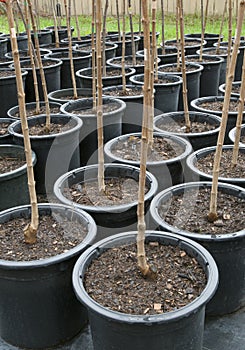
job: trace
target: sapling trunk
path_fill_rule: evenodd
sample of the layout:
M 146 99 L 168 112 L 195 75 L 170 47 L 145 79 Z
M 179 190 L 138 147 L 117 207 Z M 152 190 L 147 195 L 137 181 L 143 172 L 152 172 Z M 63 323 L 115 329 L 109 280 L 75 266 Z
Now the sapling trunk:
M 78 98 L 76 82 L 75 75 L 73 58 L 72 47 L 71 27 L 70 18 L 70 13 L 69 9 L 70 9 L 71 0 L 69 0 L 69 8 L 68 10 L 67 2 L 68 1 L 64 0 L 65 9 L 66 17 L 67 29 L 68 37 L 69 49 L 69 53 L 70 67 L 71 75 L 73 90 L 73 98 L 76 99 Z
M 177 71 L 181 71 L 180 60 L 180 47 L 179 30 L 179 16 L 180 18 L 179 10 L 178 1 L 176 1 L 176 23 L 175 21 L 176 29 L 176 38 L 177 54 Z
M 126 2 L 127 1 L 123 0 L 123 12 L 122 10 L 123 24 L 122 41 L 122 57 L 121 61 L 122 67 L 122 83 L 123 89 L 122 89 L 124 94 L 126 94 L 126 83 L 125 66 L 125 30 L 126 24 L 125 20 L 126 12 Z
M 29 21 L 29 15 L 27 3 L 25 1 L 24 5 L 25 15 L 25 24 L 28 41 L 28 51 L 30 58 L 32 71 L 34 87 L 35 98 L 36 106 L 36 114 L 40 114 L 40 104 L 39 93 L 37 76 L 36 67 L 37 63 L 37 59 L 36 55 L 32 42 L 31 35 L 31 31 Z M 20 11 L 22 11 L 21 9 L 20 7 Z M 35 63 L 36 61 L 36 65 Z
M 25 97 L 24 89 L 21 72 L 21 68 L 19 56 L 18 45 L 16 37 L 12 7 L 11 0 L 5 0 L 6 5 L 10 35 L 12 51 L 14 60 L 14 64 L 16 75 L 16 80 L 18 96 L 19 109 L 22 131 L 24 139 L 24 145 L 26 158 L 27 168 L 28 185 L 31 205 L 31 222 L 26 226 L 24 230 L 24 234 L 25 242 L 29 244 L 35 243 L 37 234 L 39 220 L 38 216 L 37 195 L 36 197 L 34 174 L 33 170 L 32 157 L 31 143 L 30 142 L 28 125 L 26 116 Z
M 95 0 L 92 0 L 92 19 L 91 38 L 92 57 L 92 89 L 93 105 L 93 109 L 97 108 L 96 107 L 96 78 L 97 80 L 96 73 L 96 60 L 95 41 L 95 17 L 96 7 Z
M 220 28 L 219 36 L 217 45 L 216 50 L 216 54 L 219 54 L 220 47 L 221 41 L 223 30 L 224 23 L 226 11 L 227 11 L 227 0 L 225 0 L 223 14 L 222 13 L 222 18 Z
M 208 215 L 208 221 L 212 222 L 218 219 L 217 209 L 217 203 L 218 183 L 218 179 L 221 159 L 226 127 L 227 123 L 230 100 L 232 88 L 232 84 L 234 77 L 235 68 L 240 41 L 242 26 L 244 15 L 245 2 L 241 0 L 240 4 L 237 23 L 236 36 L 229 66 L 228 74 L 226 80 L 224 101 L 223 105 L 221 122 L 220 127 L 214 160 L 213 169 L 213 177 L 210 202 L 210 207 Z
M 232 13 L 233 9 L 232 4 L 232 0 L 229 0 L 228 13 L 228 39 L 227 56 L 227 61 L 226 72 L 226 76 L 228 73 L 228 69 L 230 62 L 231 58 L 232 40 Z
M 201 0 L 201 44 L 200 48 L 199 61 L 202 61 L 203 49 L 204 35 L 205 31 L 204 26 L 204 17 L 203 4 L 203 0 Z
M 207 0 L 206 3 L 205 11 L 204 20 L 203 27 L 204 25 L 204 33 L 205 35 L 207 21 L 208 17 L 208 10 L 209 4 L 209 0 Z
M 240 92 L 239 100 L 238 105 L 238 114 L 236 122 L 235 136 L 235 140 L 233 150 L 232 159 L 232 163 L 233 167 L 236 167 L 238 160 L 239 149 L 239 145 L 241 134 L 241 127 L 243 119 L 244 106 L 245 96 L 245 54 L 243 58 L 242 74 Z
M 144 215 L 144 198 L 145 190 L 146 168 L 148 145 L 148 137 L 149 115 L 149 104 L 148 104 L 151 99 L 151 74 L 150 65 L 151 67 L 150 58 L 150 48 L 148 44 L 149 34 L 150 30 L 149 29 L 148 1 L 149 0 L 142 1 L 142 12 L 143 16 L 142 20 L 144 32 L 145 67 L 144 78 L 144 101 L 143 116 L 142 129 L 141 146 L 140 169 L 139 181 L 138 204 L 137 210 L 138 222 L 137 247 L 137 253 L 138 265 L 141 272 L 144 277 L 148 277 L 152 278 L 154 274 L 152 269 L 147 262 L 146 254 L 145 249 L 145 233 L 146 227 Z
M 46 114 L 46 123 L 45 128 L 48 133 L 50 129 L 50 109 L 49 105 L 47 88 L 45 76 L 43 67 L 38 38 L 37 31 L 37 27 L 32 8 L 32 5 L 31 0 L 27 0 L 28 4 L 29 11 L 31 18 L 32 26 L 34 34 L 34 38 L 35 46 L 37 57 L 40 74 L 43 92 L 45 104 Z
M 164 16 L 165 18 L 164 13 L 164 0 L 161 0 L 161 20 L 162 18 L 161 27 L 162 45 L 162 55 L 166 54 L 165 53 L 165 21 Z
M 153 69 L 156 73 L 158 71 L 157 52 L 157 48 L 156 31 L 156 16 L 157 6 L 157 2 L 156 0 L 152 0 L 152 47 L 153 65 Z
M 81 41 L 80 28 L 78 20 L 78 18 L 76 4 L 76 0 L 73 0 L 73 5 L 75 20 L 76 25 L 77 37 L 78 40 Z
M 101 5 L 101 0 L 96 0 L 96 36 L 97 70 L 97 124 L 98 146 L 98 187 L 100 192 L 105 191 L 104 170 L 104 156 L 103 145 L 104 141 L 103 132 L 103 111 L 102 88 L 102 66 L 101 43 L 101 27 L 102 25 L 101 20 L 102 16 Z
M 119 5 L 118 0 L 116 0 L 116 9 L 117 19 L 118 35 L 118 39 L 120 42 L 120 35 L 121 31 L 120 26 L 120 20 L 119 9 Z
M 184 106 L 185 126 L 185 132 L 189 132 L 191 128 L 190 117 L 189 119 L 188 101 L 187 96 L 188 92 L 187 87 L 186 70 L 185 55 L 185 45 L 184 30 L 183 9 L 183 0 L 178 0 L 178 4 L 179 10 L 178 12 L 180 17 L 179 18 L 180 27 L 181 45 L 181 65 L 183 84 L 183 102 Z
M 142 0 L 139 0 L 139 15 L 138 30 L 138 31 L 141 36 L 142 32 L 141 22 L 142 14 Z
M 58 27 L 57 18 L 55 12 L 55 7 L 53 6 L 52 10 L 53 14 L 54 24 L 55 40 L 55 47 L 58 48 L 60 47 L 59 38 Z
M 132 59 L 133 65 L 136 65 L 136 53 L 134 37 L 133 18 L 132 20 L 132 9 L 131 0 L 128 0 L 128 12 L 129 16 L 130 30 L 131 34 L 132 48 Z
M 106 63 L 105 50 L 105 46 L 106 28 L 107 13 L 108 9 L 108 0 L 106 0 L 105 5 L 105 7 L 103 17 L 102 37 L 102 49 L 103 65 L 103 76 L 106 76 Z

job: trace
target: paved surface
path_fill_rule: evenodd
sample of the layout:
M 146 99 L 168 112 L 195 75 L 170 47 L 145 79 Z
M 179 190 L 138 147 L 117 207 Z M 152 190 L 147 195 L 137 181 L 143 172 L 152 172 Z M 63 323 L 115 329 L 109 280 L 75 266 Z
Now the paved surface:
M 214 319 L 207 319 L 206 321 L 204 337 L 204 345 L 203 350 L 245 350 L 245 307 L 243 309 L 233 314 L 218 318 Z M 87 328 L 77 337 L 71 342 L 57 348 L 57 350 L 93 350 L 89 328 Z M 17 350 L 20 349 L 7 344 L 0 339 L 0 350 Z

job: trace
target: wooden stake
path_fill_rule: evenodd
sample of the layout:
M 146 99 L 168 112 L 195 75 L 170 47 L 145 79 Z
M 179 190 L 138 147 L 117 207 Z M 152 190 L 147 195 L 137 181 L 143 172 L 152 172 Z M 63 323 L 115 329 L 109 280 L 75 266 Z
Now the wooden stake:
M 136 53 L 135 46 L 134 33 L 133 24 L 132 13 L 132 9 L 131 0 L 128 0 L 128 12 L 129 16 L 130 30 L 131 34 L 132 48 L 132 60 L 134 67 L 136 64 Z
M 95 40 L 95 13 L 96 11 L 95 6 L 96 8 L 95 0 L 92 0 L 92 31 L 91 38 L 92 56 L 92 88 L 93 104 L 93 108 L 95 111 L 96 107 L 96 81 L 97 77 L 96 68 L 96 59 Z

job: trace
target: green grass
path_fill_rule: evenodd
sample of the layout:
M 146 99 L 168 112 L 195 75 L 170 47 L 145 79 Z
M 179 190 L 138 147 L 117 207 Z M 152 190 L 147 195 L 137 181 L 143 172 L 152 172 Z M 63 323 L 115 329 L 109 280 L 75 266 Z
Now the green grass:
M 185 20 L 184 29 L 185 33 L 201 33 L 201 23 L 200 16 L 196 15 L 185 15 L 184 20 Z M 176 37 L 176 31 L 175 14 L 167 14 L 165 17 L 165 39 L 172 39 Z M 206 32 L 211 33 L 219 33 L 220 29 L 221 17 L 215 16 L 208 18 L 206 29 Z M 91 18 L 87 16 L 79 16 L 79 23 L 81 35 L 85 35 L 91 33 Z M 117 19 L 114 17 L 107 17 L 107 31 L 117 31 L 118 28 L 117 23 Z M 9 31 L 7 21 L 5 15 L 0 15 L 0 32 L 8 33 Z M 40 28 L 44 28 L 47 26 L 54 25 L 53 18 L 47 17 L 40 17 Z M 134 30 L 138 32 L 139 24 L 139 20 L 138 16 L 133 16 L 134 26 Z M 228 34 L 228 28 L 227 21 L 226 19 L 223 30 L 224 40 L 227 40 Z M 161 32 L 161 18 L 159 13 L 157 17 L 157 31 Z M 18 27 L 19 32 L 24 31 L 23 21 L 19 20 Z M 71 25 L 76 28 L 74 16 L 71 19 Z M 129 31 L 129 22 L 127 18 L 126 23 L 126 31 Z M 233 20 L 233 36 L 235 32 L 235 20 Z M 62 25 L 66 25 L 65 19 L 62 20 Z M 245 35 L 245 29 L 244 27 L 242 35 Z M 74 36 L 78 35 L 77 34 L 75 29 Z M 159 44 L 161 41 L 161 35 L 159 38 Z M 122 29 L 122 22 L 121 27 Z

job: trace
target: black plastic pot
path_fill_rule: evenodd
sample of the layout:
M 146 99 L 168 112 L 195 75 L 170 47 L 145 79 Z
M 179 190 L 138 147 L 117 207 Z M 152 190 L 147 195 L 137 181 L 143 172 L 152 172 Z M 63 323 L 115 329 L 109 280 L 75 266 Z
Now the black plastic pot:
M 98 164 L 85 166 L 66 173 L 59 178 L 55 183 L 54 188 L 54 194 L 61 202 L 76 208 L 84 210 L 90 214 L 94 219 L 97 225 L 97 241 L 103 238 L 119 232 L 123 232 L 128 229 L 136 229 L 137 225 L 137 206 L 138 202 L 137 198 L 132 202 L 120 205 L 118 204 L 107 206 L 102 206 L 94 205 L 92 200 L 91 205 L 79 204 L 73 202 L 69 194 L 64 195 L 64 189 L 78 183 L 84 183 L 93 181 L 97 181 L 98 173 Z M 105 164 L 104 173 L 105 179 L 110 178 L 127 178 L 139 181 L 139 168 L 128 164 Z M 145 195 L 145 199 L 144 203 L 145 207 L 145 213 L 147 213 L 150 203 L 157 190 L 157 181 L 151 173 L 147 172 L 146 177 L 146 186 L 149 190 Z
M 6 54 L 4 57 L 0 57 L 0 66 L 1 70 L 3 68 L 9 68 L 10 64 L 12 64 L 14 61 L 13 60 L 6 57 Z
M 178 110 L 179 97 L 182 84 L 182 77 L 169 74 L 165 74 L 161 72 L 158 73 L 158 78 L 166 80 L 166 82 L 159 81 L 159 83 L 155 82 L 154 83 L 155 94 L 154 95 L 154 114 L 157 115 L 165 112 L 176 111 Z M 144 86 L 144 74 L 139 74 L 131 76 L 130 79 L 131 83 L 138 85 Z
M 45 29 L 45 28 L 37 31 L 37 36 L 39 44 L 41 45 L 46 44 L 44 45 L 52 43 L 52 30 L 50 29 Z M 31 35 L 32 41 L 35 46 L 34 32 L 32 30 Z
M 29 197 L 28 185 L 27 174 L 27 167 L 26 162 L 24 165 L 14 170 L 4 173 L 0 174 L 0 211 L 11 207 L 24 204 L 28 204 L 30 200 Z M 24 147 L 10 144 L 0 144 L 0 158 L 9 157 L 13 157 L 18 159 L 25 160 L 25 152 Z M 36 156 L 34 152 L 32 152 L 32 161 L 34 166 L 36 162 Z
M 187 95 L 188 103 L 190 106 L 190 102 L 194 99 L 199 97 L 200 93 L 200 80 L 201 74 L 203 70 L 203 66 L 199 64 L 193 63 L 188 63 L 187 61 L 186 66 L 187 68 L 186 73 L 187 89 L 188 93 Z M 175 64 L 169 64 L 163 65 L 158 67 L 158 72 L 167 74 L 173 74 L 182 77 L 182 72 L 177 70 L 177 63 Z M 183 97 L 182 86 L 179 92 L 179 98 L 178 109 L 176 110 L 180 110 L 180 111 L 184 109 L 183 104 Z M 170 67 L 173 67 L 173 70 L 171 70 L 171 73 L 169 72 L 168 71 Z M 167 111 L 162 111 L 165 112 L 176 111 L 174 110 L 171 110 Z M 190 70 L 188 70 L 188 67 L 190 67 Z
M 16 76 L 15 71 L 14 69 L 6 68 L 1 68 L 0 71 L 9 71 L 13 73 L 12 75 L 8 76 L 2 76 L 0 79 L 0 94 L 1 98 L 0 109 L 0 118 L 5 118 L 7 115 L 7 111 L 12 107 L 18 104 L 18 99 L 16 81 Z M 25 87 L 26 80 L 27 76 L 27 72 L 26 70 L 22 70 L 22 80 Z
M 217 264 L 219 271 L 219 285 L 216 293 L 212 300 L 207 304 L 206 313 L 209 315 L 222 315 L 230 313 L 244 306 L 245 302 L 244 294 L 245 284 L 244 274 L 245 268 L 244 249 L 245 251 L 245 230 L 237 232 L 227 232 L 227 234 L 215 235 L 211 232 L 206 234 L 194 233 L 180 229 L 175 225 L 170 225 L 163 220 L 160 216 L 158 210 L 160 203 L 169 206 L 168 202 L 171 197 L 175 195 L 184 194 L 184 199 L 188 194 L 188 190 L 203 188 L 211 188 L 212 182 L 192 182 L 171 187 L 155 196 L 151 203 L 150 212 L 152 218 L 157 226 L 162 230 L 166 230 L 170 232 L 184 236 L 196 241 L 205 247 L 213 256 Z M 219 183 L 218 190 L 245 200 L 245 191 L 243 188 L 229 184 Z M 183 198 L 182 205 L 183 212 L 180 208 L 178 215 L 186 215 L 185 205 L 185 201 Z
M 12 118 L 12 120 L 20 120 L 19 115 L 19 105 L 18 105 L 9 109 L 7 112 L 8 117 Z M 49 105 L 50 109 L 52 114 L 54 114 L 53 110 L 57 110 L 56 114 L 57 113 L 58 115 L 60 112 L 60 108 L 61 104 L 56 102 L 50 102 Z M 28 111 L 33 110 L 36 106 L 36 102 L 30 102 L 25 104 L 27 115 L 28 119 L 30 116 L 28 116 Z M 46 106 L 45 105 L 45 101 L 40 101 L 40 107 Z
M 79 87 L 84 88 L 88 88 L 92 89 L 92 84 L 93 80 L 92 73 L 92 68 L 84 68 L 78 71 L 77 70 L 76 75 L 78 82 Z M 114 75 L 102 76 L 102 84 L 105 88 L 107 86 L 122 85 L 122 74 L 118 75 Z M 135 69 L 131 68 L 126 68 L 125 71 L 126 82 L 128 83 L 129 81 L 129 77 L 130 77 L 135 74 Z M 108 72 L 113 71 L 116 69 L 114 67 L 108 66 L 107 65 L 106 70 Z
M 57 26 L 59 41 L 68 37 L 68 31 L 67 26 Z M 48 26 L 44 29 L 51 30 L 52 32 L 52 42 L 54 43 L 56 42 L 55 31 L 55 27 L 53 26 Z M 74 31 L 74 27 L 71 26 L 71 35 L 72 35 Z
M 30 135 L 31 146 L 37 157 L 37 161 L 35 169 L 35 176 L 37 193 L 43 194 L 51 192 L 55 181 L 60 175 L 69 170 L 78 167 L 80 163 L 79 150 L 78 146 L 79 144 L 79 138 L 80 130 L 82 127 L 82 121 L 79 117 L 60 114 L 51 114 L 51 123 L 60 124 L 67 124 L 71 126 L 71 128 L 62 132 L 53 134 L 34 135 Z M 14 143 L 23 145 L 23 135 L 21 129 L 21 124 L 19 120 L 10 125 L 9 130 L 10 134 L 13 135 Z M 34 117 L 28 118 L 28 123 L 29 127 L 37 124 L 45 125 L 46 115 L 39 115 Z
M 79 117 L 83 122 L 83 126 L 80 133 L 80 165 L 95 164 L 98 162 L 98 156 L 97 152 L 98 148 L 97 129 L 97 115 L 95 112 L 90 114 L 82 114 L 82 111 L 93 108 L 93 98 L 85 98 L 67 102 L 61 106 L 61 112 L 66 114 L 79 116 Z M 126 106 L 125 102 L 121 100 L 112 98 L 104 97 L 103 100 L 103 104 L 116 104 L 116 109 L 109 112 L 103 113 L 103 128 L 104 142 L 106 142 L 112 138 L 121 135 L 122 131 L 122 124 L 123 116 L 125 112 Z M 79 109 L 81 112 L 79 115 Z
M 185 38 L 185 45 L 184 47 L 186 56 L 187 55 L 191 55 L 196 54 L 196 51 L 200 49 L 201 45 L 201 39 L 197 38 Z M 166 40 L 165 43 L 166 46 L 173 46 L 177 47 L 178 45 L 178 43 L 176 39 L 172 39 L 174 40 Z M 205 47 L 207 43 L 204 39 L 203 46 L 204 47 Z
M 191 109 L 201 112 L 214 114 L 220 116 L 221 118 L 222 114 L 222 110 L 216 111 L 218 110 L 212 110 L 212 108 L 207 108 L 206 104 L 209 102 L 211 103 L 217 101 L 224 101 L 224 96 L 208 96 L 206 97 L 198 98 L 191 101 Z M 226 130 L 225 135 L 225 140 L 224 142 L 229 145 L 230 141 L 228 135 L 231 129 L 236 126 L 236 121 L 238 112 L 228 112 L 228 118 Z M 231 101 L 237 101 L 238 103 L 238 99 L 234 97 L 231 97 Z M 243 124 L 245 121 L 245 112 L 244 110 L 243 117 Z M 205 103 L 205 107 L 201 107 L 203 103 Z
M 0 37 L 0 57 L 3 58 L 7 52 L 7 45 L 8 39 L 3 37 Z
M 60 71 L 61 89 L 72 88 L 73 86 L 71 74 L 71 69 L 69 53 L 68 51 L 60 51 L 62 52 L 57 51 L 52 53 L 45 56 L 45 58 L 52 58 L 59 59 L 63 62 L 62 63 Z M 72 55 L 73 59 L 74 71 L 75 72 L 83 68 L 87 68 L 91 66 L 91 54 L 85 54 L 81 52 L 77 52 L 73 51 Z
M 153 174 L 156 178 L 158 182 L 158 191 L 162 191 L 164 189 L 176 184 L 182 183 L 184 178 L 184 174 L 185 162 L 188 155 L 192 152 L 192 148 L 189 142 L 186 140 L 177 136 L 161 133 L 154 132 L 153 137 L 159 137 L 168 140 L 174 150 L 175 145 L 182 148 L 182 153 L 179 155 L 169 159 L 164 159 L 160 161 L 147 161 L 147 170 Z M 109 141 L 105 144 L 104 150 L 105 154 L 105 158 L 107 162 L 112 162 L 128 164 L 140 167 L 140 159 L 136 161 L 128 159 L 124 159 L 113 152 L 113 150 L 116 146 L 119 141 L 126 141 L 130 137 L 141 137 L 141 133 L 132 133 L 120 136 L 113 139 Z
M 216 145 L 212 147 L 206 147 L 198 150 L 187 157 L 186 162 L 187 166 L 192 174 L 193 174 L 193 178 L 198 177 L 200 181 L 212 181 L 213 177 L 213 175 L 204 172 L 199 170 L 197 166 L 198 160 L 199 160 L 206 156 L 210 154 L 213 154 L 213 159 L 215 154 L 216 149 Z M 228 183 L 245 188 L 245 174 L 243 178 L 225 177 L 219 176 L 218 181 L 225 183 Z M 233 149 L 233 145 L 224 145 L 221 150 L 231 150 Z M 239 148 L 239 152 L 244 153 L 245 153 L 245 147 L 240 146 Z
M 28 38 L 27 34 L 23 33 L 19 33 L 16 37 L 17 40 L 18 50 L 27 50 L 28 48 Z M 10 36 L 9 34 L 5 34 L 0 38 L 7 38 L 8 42 L 7 43 L 7 52 L 13 51 L 12 50 Z
M 54 52 L 65 51 L 69 51 L 69 46 L 68 42 L 60 42 L 58 48 L 55 43 L 51 42 L 53 43 L 45 44 L 40 45 L 40 48 L 50 50 L 48 51 Z M 75 49 L 76 44 L 75 43 L 72 47 L 72 49 Z
M 72 43 L 75 45 L 83 44 L 91 42 L 91 34 L 83 36 L 79 37 L 81 38 L 76 37 L 72 37 Z M 61 42 L 62 43 L 66 43 L 68 47 L 69 40 L 67 36 L 66 38 L 62 39 Z
M 195 60 L 195 63 L 201 64 L 204 68 L 201 74 L 200 81 L 200 97 L 206 96 L 217 95 L 218 95 L 221 66 L 224 59 L 222 57 L 203 55 L 203 57 L 202 61 L 198 61 L 200 56 L 196 54 L 197 55 L 190 55 L 186 56 L 186 61 L 191 60 L 191 61 Z
M 142 30 L 142 32 L 136 31 L 134 31 L 134 35 L 138 36 L 140 39 L 138 43 L 138 50 L 143 50 L 144 48 L 144 35 Z M 156 43 L 159 37 L 160 33 L 161 32 L 156 32 L 155 35 L 156 33 Z M 125 33 L 127 34 L 127 36 L 131 37 L 131 32 Z M 150 38 L 152 42 L 152 32 L 150 32 Z M 118 32 L 117 35 L 118 37 Z
M 241 80 L 242 76 L 242 70 L 244 54 L 245 46 L 245 40 L 241 40 L 239 46 L 239 51 L 237 55 L 237 58 L 235 72 L 234 80 L 239 81 Z M 227 50 L 228 46 L 228 42 L 223 42 L 222 40 L 221 45 L 221 47 L 225 47 Z M 217 44 L 214 44 L 214 46 L 217 46 Z
M 234 88 L 238 88 L 238 92 L 234 92 L 234 91 L 231 92 L 231 96 L 234 97 L 239 98 L 240 95 L 241 81 L 236 81 L 232 82 L 232 84 L 233 89 Z M 219 94 L 224 96 L 225 94 L 225 88 L 226 84 L 224 83 L 219 86 Z
M 141 131 L 142 126 L 143 106 L 143 92 L 141 86 L 131 85 L 126 85 L 126 89 L 132 89 L 134 93 L 133 95 L 128 94 L 124 95 L 122 94 L 123 90 L 123 85 L 114 86 L 108 87 L 103 88 L 103 94 L 108 97 L 109 96 L 118 98 L 126 103 L 126 107 L 125 112 L 123 116 L 122 123 L 122 134 L 126 134 L 132 132 L 137 132 Z M 115 97 L 115 91 L 119 92 Z
M 164 232 L 150 231 L 146 231 L 146 241 L 154 241 L 164 245 L 178 246 L 196 259 L 202 265 L 207 277 L 207 284 L 200 296 L 184 307 L 171 312 L 155 315 L 133 315 L 112 311 L 94 301 L 88 294 L 83 283 L 85 273 L 90 263 L 108 249 L 119 246 L 132 243 L 136 241 L 136 232 L 125 232 L 121 234 L 115 235 L 97 243 L 80 256 L 73 270 L 73 285 L 76 294 L 81 303 L 87 307 L 88 311 L 94 350 L 106 350 L 110 349 L 125 350 L 157 350 L 161 349 L 168 350 L 201 350 L 202 346 L 204 327 L 205 306 L 212 297 L 217 287 L 218 281 L 218 271 L 215 263 L 209 252 L 200 245 L 186 238 Z M 159 295 L 165 292 L 159 291 Z
M 38 204 L 39 215 L 54 215 L 58 220 L 75 221 L 82 226 L 87 227 L 88 232 L 84 240 L 79 244 L 68 251 L 56 256 L 40 260 L 26 261 L 14 261 L 0 260 L 0 319 L 1 323 L 0 332 L 0 336 L 7 342 L 20 348 L 45 349 L 55 346 L 69 340 L 79 333 L 88 321 L 86 309 L 78 302 L 72 288 L 71 278 L 73 267 L 78 256 L 89 246 L 96 236 L 96 226 L 92 218 L 88 214 L 83 211 L 77 211 L 73 208 L 58 204 Z M 1 224 L 15 218 L 24 217 L 29 218 L 31 213 L 30 205 L 8 209 L 0 213 L 0 220 Z
M 233 144 L 235 141 L 235 139 L 236 127 L 232 128 L 234 129 L 231 129 L 228 136 L 229 136 L 229 138 Z M 245 124 L 242 124 L 241 127 L 241 136 L 244 136 L 245 134 Z M 240 142 L 241 145 L 244 146 L 245 146 L 245 143 L 244 142 Z
M 43 58 L 43 62 L 48 60 L 50 63 L 49 65 L 43 66 L 43 71 L 44 69 L 46 83 L 48 92 L 59 89 L 61 84 L 60 77 L 60 72 L 62 61 L 57 59 L 50 59 L 52 58 L 47 59 Z M 30 65 L 30 60 L 22 60 L 21 63 L 21 67 L 27 71 L 28 73 L 26 78 L 25 91 L 26 102 L 35 102 L 34 82 L 33 78 L 32 69 Z M 44 100 L 43 92 L 40 73 L 40 69 L 36 68 L 37 77 L 39 94 L 39 99 Z M 13 106 L 18 105 L 15 103 Z
M 177 48 L 173 46 L 165 46 L 165 53 L 163 53 L 162 48 L 163 47 L 157 48 L 157 56 L 160 60 L 159 65 L 161 65 L 171 63 L 176 63 L 177 61 Z M 144 56 L 144 50 L 142 50 L 137 52 L 137 55 Z M 162 46 L 162 43 L 159 44 Z
M 119 42 L 118 36 L 110 36 L 105 38 L 105 42 L 112 43 L 116 44 L 117 46 L 116 51 L 116 55 L 117 57 L 122 56 L 122 46 L 123 42 L 121 39 Z M 126 35 L 125 38 L 125 56 L 132 55 L 132 46 L 131 35 Z M 139 46 L 140 37 L 136 35 L 134 37 L 135 52 L 138 51 L 139 47 L 138 44 Z
M 220 75 L 219 84 L 220 85 L 224 83 L 225 83 L 226 77 L 227 58 L 228 53 L 227 52 L 227 48 L 221 47 L 220 47 L 218 55 L 216 52 L 216 47 L 206 47 L 208 48 L 203 48 L 203 54 L 206 55 L 220 57 L 222 57 L 224 60 L 221 65 Z M 199 56 L 200 53 L 200 50 L 196 50 L 198 51 L 196 52 Z
M 110 43 L 106 42 L 108 43 L 105 43 L 105 56 L 106 60 L 107 60 L 116 56 L 116 54 L 117 44 Z M 88 53 L 92 54 L 91 42 L 90 42 L 86 44 L 82 43 L 83 44 L 78 44 L 74 47 L 74 51 L 76 51 L 89 54 Z M 103 56 L 102 59 L 103 61 Z
M 217 42 L 219 38 L 219 34 L 217 33 L 204 33 L 204 38 L 207 43 L 205 46 L 208 47 L 212 47 L 214 43 L 216 43 Z M 185 33 L 185 38 L 196 39 L 196 38 L 201 39 L 201 33 L 194 33 L 188 34 L 190 33 L 186 34 Z M 223 39 L 223 36 L 222 37 Z
M 0 145 L 3 144 L 12 144 L 13 142 L 12 134 L 11 136 L 7 130 L 6 133 L 2 134 L 1 132 L 0 137 Z M 11 118 L 0 118 L 0 124 L 3 123 L 6 128 L 7 129 L 10 124 L 13 123 L 14 120 Z
M 218 116 L 210 114 L 193 111 L 189 111 L 189 117 L 191 122 L 209 123 L 215 125 L 215 129 L 209 131 L 198 133 L 193 132 L 188 133 L 182 132 L 170 132 L 166 129 L 169 123 L 174 123 L 180 122 L 185 120 L 183 111 L 176 112 L 172 112 L 159 115 L 154 118 L 154 130 L 158 132 L 162 132 L 179 136 L 187 139 L 191 144 L 194 151 L 207 146 L 216 145 L 217 141 L 218 134 L 220 127 L 220 123 L 221 119 Z

